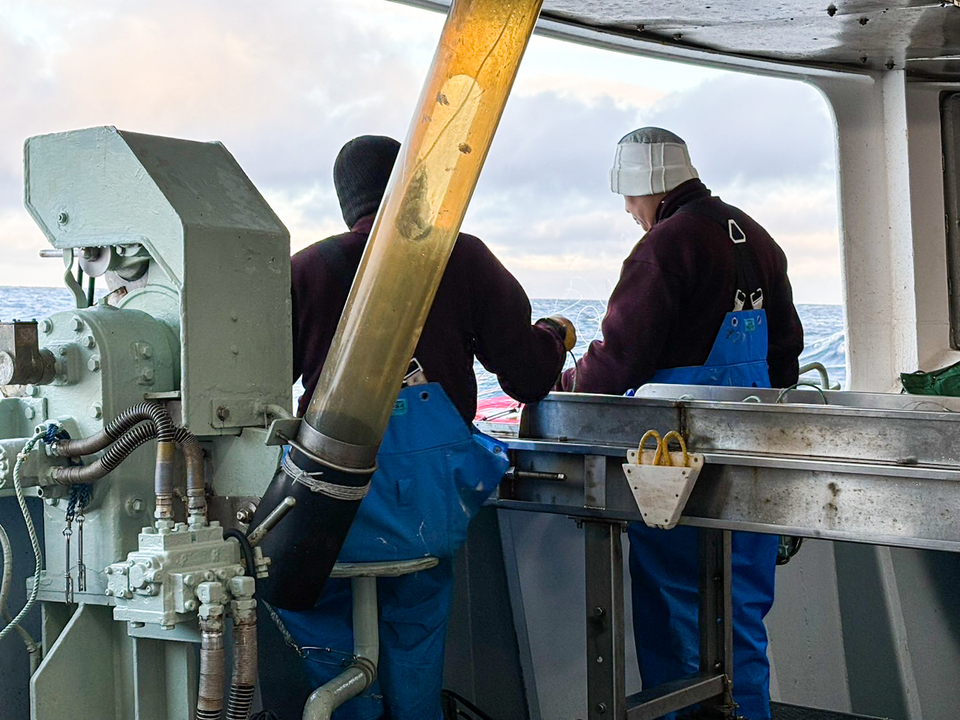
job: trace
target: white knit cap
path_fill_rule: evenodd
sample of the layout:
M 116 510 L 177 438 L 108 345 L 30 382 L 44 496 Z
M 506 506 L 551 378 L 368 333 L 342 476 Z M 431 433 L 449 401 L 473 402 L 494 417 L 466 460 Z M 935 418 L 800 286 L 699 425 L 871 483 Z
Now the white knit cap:
M 699 178 L 698 173 L 691 163 L 686 144 L 681 138 L 666 130 L 654 127 L 645 127 L 629 133 L 619 141 L 611 174 L 611 191 L 626 196 L 646 196 L 669 192 L 687 180 Z

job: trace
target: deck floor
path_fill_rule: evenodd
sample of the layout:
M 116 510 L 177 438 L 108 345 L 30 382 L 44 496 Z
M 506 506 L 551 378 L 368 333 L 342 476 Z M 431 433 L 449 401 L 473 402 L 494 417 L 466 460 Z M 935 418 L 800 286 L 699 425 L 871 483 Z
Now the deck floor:
M 885 720 L 871 716 L 856 715 L 826 710 L 817 709 L 779 703 L 771 703 L 772 720 Z

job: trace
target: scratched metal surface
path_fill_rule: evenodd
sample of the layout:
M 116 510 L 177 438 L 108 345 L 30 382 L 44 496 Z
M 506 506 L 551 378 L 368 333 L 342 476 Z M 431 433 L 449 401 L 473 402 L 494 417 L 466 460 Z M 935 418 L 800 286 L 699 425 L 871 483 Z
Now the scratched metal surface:
M 913 72 L 937 76 L 955 76 L 960 67 L 960 8 L 950 3 L 920 1 L 878 2 L 871 0 L 808 2 L 797 0 L 786 2 L 764 2 L 737 0 L 621 1 L 546 0 L 543 14 L 571 20 L 579 24 L 602 27 L 638 37 L 732 53 L 787 61 L 879 69 L 890 63 Z
M 888 67 L 903 68 L 915 75 L 944 80 L 960 77 L 960 8 L 952 3 L 926 0 L 840 0 L 767 2 L 758 0 L 545 0 L 541 18 L 617 34 L 624 38 L 817 67 L 881 70 Z M 398 0 L 409 4 L 441 10 L 449 5 L 449 0 Z

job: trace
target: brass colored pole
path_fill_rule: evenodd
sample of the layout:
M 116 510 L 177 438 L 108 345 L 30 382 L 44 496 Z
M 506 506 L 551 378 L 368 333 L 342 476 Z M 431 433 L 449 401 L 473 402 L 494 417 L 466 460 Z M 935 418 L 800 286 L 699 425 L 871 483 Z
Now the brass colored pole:
M 316 389 L 306 414 L 300 442 L 322 458 L 352 468 L 371 467 L 397 394 L 431 306 L 542 4 L 542 0 L 453 0 L 433 64 L 374 226 Z
M 289 498 L 297 504 L 261 541 L 262 552 L 273 560 L 269 576 L 258 583 L 258 595 L 272 605 L 299 611 L 314 605 L 337 558 L 374 471 L 376 456 L 401 384 L 425 322 L 540 9 L 542 0 L 453 0 L 435 59 L 368 242 L 316 389 L 292 447 L 264 495 L 251 524 L 254 533 Z

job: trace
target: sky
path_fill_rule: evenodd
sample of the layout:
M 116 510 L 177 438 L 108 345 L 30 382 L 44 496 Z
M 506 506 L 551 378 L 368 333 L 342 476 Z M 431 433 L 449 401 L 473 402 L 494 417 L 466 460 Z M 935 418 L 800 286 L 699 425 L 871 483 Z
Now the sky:
M 332 164 L 340 147 L 353 136 L 369 133 L 404 137 L 443 25 L 442 15 L 380 0 L 219 0 L 152 3 L 0 0 L 0 285 L 42 286 L 59 284 L 59 261 L 38 258 L 47 241 L 22 207 L 22 146 L 28 136 L 100 125 L 153 134 L 224 142 L 289 230 L 293 251 L 345 229 L 332 184 Z M 635 127 L 658 124 L 683 136 L 702 179 L 717 195 L 746 211 L 767 228 L 786 252 L 797 302 L 841 302 L 834 127 L 827 105 L 817 90 L 799 82 L 759 77 L 601 51 L 541 37 L 533 37 L 462 229 L 484 239 L 534 298 L 605 299 L 616 282 L 622 261 L 643 234 L 609 188 L 609 172 L 617 140 Z

